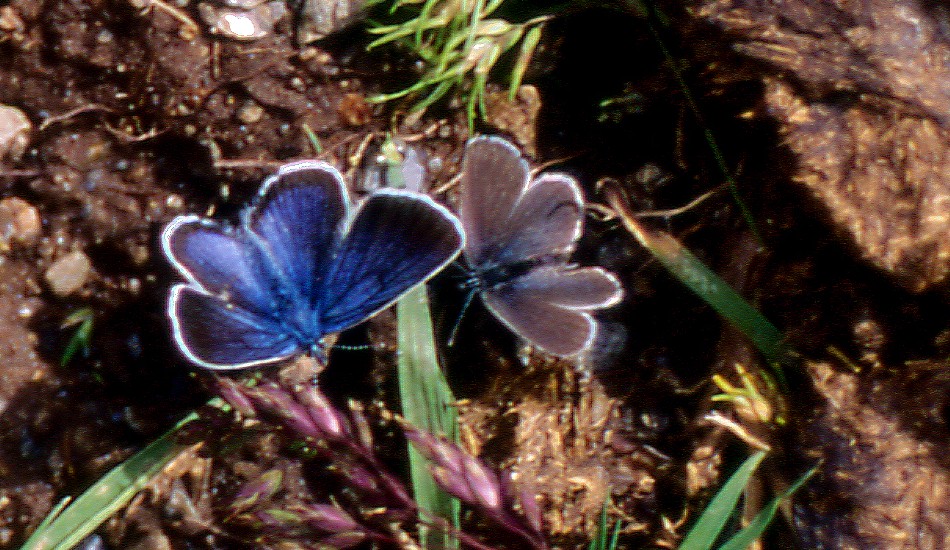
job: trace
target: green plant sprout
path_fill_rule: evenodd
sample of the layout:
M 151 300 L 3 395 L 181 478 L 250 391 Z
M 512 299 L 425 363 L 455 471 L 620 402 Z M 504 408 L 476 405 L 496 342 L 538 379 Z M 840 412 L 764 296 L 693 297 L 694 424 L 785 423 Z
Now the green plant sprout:
M 404 6 L 413 6 L 416 15 L 401 24 L 376 26 L 368 31 L 381 37 L 369 44 L 368 49 L 395 42 L 405 45 L 418 55 L 424 65 L 424 72 L 415 84 L 394 93 L 376 95 L 367 99 L 371 102 L 382 103 L 408 96 L 417 97 L 411 111 L 421 112 L 456 89 L 464 101 L 470 129 L 477 117 L 485 115 L 485 96 L 489 75 L 502 55 L 520 44 L 519 52 L 511 73 L 509 97 L 513 99 L 540 39 L 543 24 L 549 16 L 536 17 L 522 23 L 511 23 L 499 18 L 488 18 L 505 0 L 396 0 L 391 9 L 391 13 Z
M 305 134 L 313 150 L 314 154 L 318 156 L 322 154 L 324 151 L 322 144 L 313 129 L 306 123 L 302 123 L 302 130 Z
M 747 421 L 762 424 L 775 424 L 780 426 L 784 425 L 786 421 L 782 411 L 783 405 L 780 392 L 774 380 L 765 373 L 754 374 L 749 372 L 741 365 L 737 364 L 735 368 L 741 384 L 736 386 L 718 374 L 712 375 L 712 380 L 723 392 L 712 396 L 712 401 L 731 403 L 739 417 Z
M 66 329 L 72 327 L 77 327 L 75 331 L 64 349 L 60 359 L 60 366 L 65 366 L 70 363 L 77 353 L 81 353 L 83 357 L 87 357 L 89 353 L 91 342 L 91 338 L 94 325 L 94 313 L 92 309 L 88 307 L 83 307 L 73 312 L 65 318 L 61 325 L 61 329 Z

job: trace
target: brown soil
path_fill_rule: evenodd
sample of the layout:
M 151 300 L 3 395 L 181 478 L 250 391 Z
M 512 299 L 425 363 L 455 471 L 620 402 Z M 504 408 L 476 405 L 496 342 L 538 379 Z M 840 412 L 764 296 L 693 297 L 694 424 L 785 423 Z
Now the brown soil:
M 465 316 L 457 344 L 445 352 L 451 383 L 460 399 L 464 442 L 485 459 L 530 481 L 544 511 L 545 529 L 561 548 L 587 547 L 606 501 L 610 519 L 623 521 L 623 547 L 674 547 L 720 480 L 760 441 L 776 451 L 752 486 L 751 502 L 769 498 L 821 459 L 821 470 L 766 547 L 938 548 L 942 544 L 950 478 L 944 452 L 947 430 L 948 301 L 942 268 L 916 249 L 891 264 L 862 247 L 871 239 L 878 250 L 924 242 L 926 252 L 945 223 L 915 242 L 912 223 L 901 217 L 899 238 L 862 239 L 855 228 L 870 224 L 847 199 L 848 179 L 832 182 L 841 193 L 830 198 L 800 171 L 821 171 L 828 157 L 810 158 L 808 135 L 796 118 L 824 84 L 749 48 L 737 55 L 733 43 L 761 38 L 732 17 L 736 2 L 694 2 L 706 11 L 684 12 L 677 2 L 667 7 L 676 24 L 661 30 L 706 117 L 697 120 L 643 17 L 608 9 L 574 13 L 549 23 L 526 87 L 515 106 L 492 105 L 492 117 L 479 131 L 511 133 L 541 162 L 553 160 L 583 180 L 590 202 L 598 202 L 594 182 L 605 176 L 621 180 L 639 210 L 673 209 L 715 189 L 713 196 L 681 215 L 648 222 L 675 235 L 782 328 L 802 357 L 788 368 L 784 397 L 770 394 L 766 415 L 711 401 L 713 373 L 739 384 L 738 364 L 756 380 L 768 370 L 751 344 L 663 270 L 616 222 L 590 221 L 577 259 L 618 272 L 628 292 L 623 304 L 605 313 L 589 370 L 528 353 L 477 303 Z M 208 399 L 207 376 L 188 367 L 169 340 L 163 302 L 174 276 L 155 245 L 158 229 L 180 212 L 233 216 L 253 194 L 262 177 L 284 161 L 315 156 L 306 128 L 317 134 L 325 158 L 353 176 L 365 138 L 388 130 L 392 115 L 407 106 L 369 106 L 362 99 L 373 92 L 396 89 L 412 78 L 412 59 L 400 51 L 365 53 L 366 35 L 357 26 L 306 48 L 297 47 L 286 20 L 268 37 L 244 43 L 209 33 L 193 6 L 119 0 L 13 1 L 0 8 L 0 102 L 23 110 L 33 123 L 25 156 L 0 166 L 1 198 L 20 197 L 38 210 L 43 224 L 39 241 L 12 245 L 0 257 L 0 546 L 17 547 L 63 496 L 74 495 Z M 281 469 L 294 491 L 330 496 L 321 468 L 302 458 L 285 438 L 262 429 L 245 432 L 213 416 L 188 436 L 207 443 L 181 456 L 174 469 L 99 530 L 109 548 L 239 548 L 256 546 L 222 524 L 222 511 L 238 483 L 269 469 Z M 371 344 L 379 352 L 336 350 L 322 381 L 327 395 L 395 408 L 393 315 L 385 314 L 340 338 L 343 344 Z M 448 105 L 399 130 L 427 153 L 433 188 L 451 181 L 468 131 L 462 113 Z M 43 276 L 54 261 L 75 250 L 91 258 L 92 271 L 79 291 L 55 296 Z M 874 113 L 876 128 L 904 101 L 862 103 L 867 82 L 835 104 L 850 130 Z M 74 329 L 60 326 L 69 314 L 85 306 L 95 313 L 91 349 L 63 367 L 59 362 Z M 448 336 L 464 297 L 449 274 L 434 282 L 440 335 Z M 705 135 L 712 130 L 756 224 L 756 237 L 729 194 Z M 391 425 L 375 425 L 384 455 L 401 457 Z M 861 154 L 854 136 L 845 148 L 868 173 L 876 157 Z M 900 116 L 940 119 L 909 107 Z M 491 533 L 471 519 L 474 533 Z

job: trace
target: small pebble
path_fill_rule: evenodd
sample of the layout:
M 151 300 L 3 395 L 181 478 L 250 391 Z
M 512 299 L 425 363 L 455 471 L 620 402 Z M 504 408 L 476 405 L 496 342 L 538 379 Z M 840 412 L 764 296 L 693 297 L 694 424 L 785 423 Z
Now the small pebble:
M 96 35 L 96 41 L 101 44 L 108 44 L 113 42 L 114 38 L 113 34 L 107 29 L 103 29 Z
M 37 209 L 26 201 L 16 197 L 9 197 L 0 201 L 0 251 L 8 251 L 12 245 L 28 246 L 35 243 L 41 233 L 42 227 L 41 219 Z
M 87 280 L 91 269 L 90 259 L 81 251 L 74 251 L 60 257 L 46 270 L 44 277 L 49 288 L 56 295 L 62 297 L 67 296 L 81 289 Z
M 262 0 L 219 0 L 219 3 L 227 7 L 232 8 L 237 8 L 241 9 L 250 10 L 264 3 Z
M 26 115 L 20 109 L 7 105 L 0 105 L 0 160 L 7 159 L 15 162 L 21 158 L 29 142 L 29 135 L 32 129 L 32 125 Z
M 264 108 L 254 102 L 247 102 L 237 111 L 237 117 L 242 123 L 249 124 L 253 124 L 260 121 L 264 114 Z
M 337 111 L 341 121 L 350 126 L 356 127 L 365 125 L 371 121 L 372 113 L 372 109 L 362 94 L 358 93 L 347 93 L 341 99 L 337 107 Z
M 148 262 L 151 256 L 149 246 L 134 246 L 129 249 L 129 253 L 133 262 L 137 265 L 143 265 Z
M 233 7 L 217 5 L 210 2 L 203 2 L 198 5 L 199 14 L 206 24 L 210 26 L 215 33 L 230 38 L 240 40 L 255 40 L 271 34 L 277 21 L 287 14 L 287 9 L 284 3 L 279 1 L 257 3 L 248 7 Z

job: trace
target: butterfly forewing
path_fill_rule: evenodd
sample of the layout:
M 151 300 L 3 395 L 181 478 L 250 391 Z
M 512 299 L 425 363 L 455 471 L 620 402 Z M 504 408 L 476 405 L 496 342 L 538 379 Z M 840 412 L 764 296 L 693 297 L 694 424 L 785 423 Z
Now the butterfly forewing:
M 479 263 L 485 253 L 497 248 L 499 241 L 499 228 L 511 214 L 528 181 L 529 167 L 515 147 L 503 139 L 492 137 L 480 137 L 471 139 L 466 145 L 461 182 L 460 213 L 465 227 L 466 239 L 466 257 L 472 262 Z
M 507 220 L 499 223 L 495 230 L 497 245 L 488 248 L 495 252 L 483 256 L 485 260 L 494 263 L 513 263 L 539 257 L 569 255 L 573 250 L 581 232 L 583 216 L 583 198 L 575 180 L 565 174 L 545 174 L 532 182 L 523 193 Z
M 341 223 L 347 215 L 348 206 L 345 185 L 338 171 L 326 163 L 314 161 L 300 161 L 283 166 L 277 174 L 265 181 L 258 200 L 247 216 L 246 223 L 249 230 L 259 237 L 262 245 L 269 253 L 275 266 L 295 295 L 301 309 L 312 310 L 324 284 Z
M 262 317 L 238 308 L 188 285 L 176 285 L 172 290 L 168 307 L 175 341 L 187 358 L 201 366 L 214 369 L 237 369 L 266 364 L 286 359 L 300 351 L 299 343 L 279 321 Z
M 373 195 L 363 203 L 345 234 L 338 251 L 318 309 L 321 316 L 319 324 L 325 332 L 336 332 L 355 325 L 391 303 L 406 291 L 428 279 L 457 256 L 463 244 L 463 235 L 457 219 L 426 196 L 413 193 L 383 190 Z
M 269 259 L 243 234 L 229 230 L 216 223 L 193 216 L 180 216 L 168 225 L 162 235 L 163 249 L 178 270 L 192 283 L 240 308 L 266 316 L 271 315 L 279 300 L 276 287 L 277 282 L 268 267 Z

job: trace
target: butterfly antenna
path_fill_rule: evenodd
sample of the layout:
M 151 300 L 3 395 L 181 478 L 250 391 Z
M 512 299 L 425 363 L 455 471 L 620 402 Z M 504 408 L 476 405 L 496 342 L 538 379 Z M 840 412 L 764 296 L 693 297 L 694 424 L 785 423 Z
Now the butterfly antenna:
M 447 344 L 449 347 L 453 346 L 462 320 L 464 315 L 471 303 L 477 290 L 476 288 L 471 288 L 467 295 L 466 299 L 454 325 L 448 340 Z
M 353 351 L 365 351 L 371 349 L 372 346 L 368 344 L 353 345 L 335 344 L 331 347 L 336 350 Z

